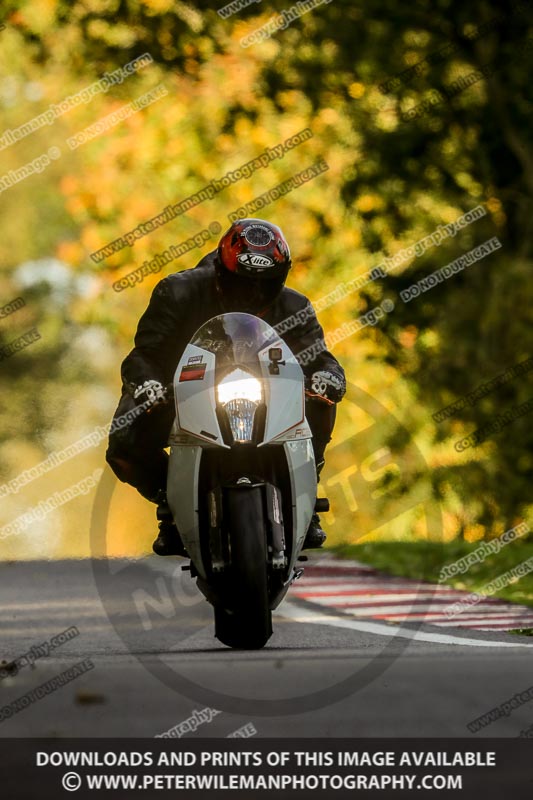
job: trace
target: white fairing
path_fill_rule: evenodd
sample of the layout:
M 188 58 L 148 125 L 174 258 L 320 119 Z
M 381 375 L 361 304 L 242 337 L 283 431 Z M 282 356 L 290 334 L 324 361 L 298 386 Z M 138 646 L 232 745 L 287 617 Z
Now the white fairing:
M 206 577 L 205 569 L 201 555 L 198 518 L 198 504 L 199 500 L 198 481 L 200 462 L 203 448 L 199 446 L 172 446 L 170 454 L 167 484 L 167 499 L 182 540 L 201 577 Z
M 293 507 L 293 529 L 295 533 L 290 565 L 291 570 L 300 551 L 314 511 L 317 485 L 315 462 L 311 439 L 306 439 L 299 441 L 288 441 L 283 445 L 288 462 L 291 480 Z
M 199 500 L 198 479 L 201 456 L 204 447 L 220 446 L 229 449 L 223 442 L 215 411 L 215 370 L 216 358 L 213 353 L 189 344 L 179 362 L 174 378 L 174 389 L 177 414 L 169 440 L 171 446 L 167 484 L 167 499 L 182 540 L 200 575 L 205 578 L 206 574 L 201 554 L 198 517 L 198 504 Z M 198 370 L 191 380 L 180 380 L 184 370 L 192 370 Z
M 177 426 L 180 432 L 191 434 L 211 443 L 220 445 L 225 447 L 216 416 L 215 379 L 216 354 L 190 344 L 186 348 L 177 368 L 174 378 L 174 386 L 177 420 Z M 183 380 L 184 377 L 191 374 L 199 376 L 189 380 Z
M 261 446 L 274 440 L 283 441 L 283 435 L 292 429 L 303 424 L 305 419 L 304 377 L 303 371 L 285 342 L 280 340 L 274 345 L 270 345 L 258 354 L 265 388 L 265 400 L 267 407 L 267 413 L 264 440 Z M 269 367 L 270 362 L 269 351 L 272 346 L 281 348 L 284 364 L 279 366 L 279 374 L 275 375 L 270 374 Z

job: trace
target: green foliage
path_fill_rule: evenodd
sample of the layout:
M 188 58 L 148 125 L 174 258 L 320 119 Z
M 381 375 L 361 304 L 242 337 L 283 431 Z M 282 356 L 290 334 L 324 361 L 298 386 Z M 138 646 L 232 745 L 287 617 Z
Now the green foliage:
M 462 541 L 456 541 L 445 544 L 430 542 L 409 542 L 405 543 L 385 542 L 338 546 L 333 551 L 341 558 L 354 558 L 387 573 L 431 583 L 437 583 L 443 567 L 467 556 L 475 550 L 475 545 Z M 485 586 L 514 567 L 533 556 L 533 542 L 530 538 L 526 540 L 516 541 L 480 562 L 470 566 L 464 574 L 446 578 L 442 583 L 465 592 L 482 592 Z M 517 603 L 533 606 L 533 576 L 531 573 L 518 578 L 493 595 Z

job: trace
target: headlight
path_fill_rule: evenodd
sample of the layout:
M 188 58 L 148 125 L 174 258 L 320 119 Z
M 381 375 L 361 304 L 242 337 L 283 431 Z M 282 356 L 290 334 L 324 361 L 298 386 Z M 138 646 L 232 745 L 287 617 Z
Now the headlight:
M 218 386 L 218 400 L 223 405 L 232 400 L 238 399 L 247 400 L 256 403 L 260 403 L 262 396 L 262 389 L 261 382 L 248 373 L 241 369 L 236 369 L 224 377 Z
M 217 387 L 219 401 L 223 406 L 228 416 L 233 437 L 236 442 L 247 442 L 252 440 L 253 424 L 256 409 L 262 398 L 262 389 L 261 382 L 248 373 L 240 369 L 236 369 L 224 377 Z

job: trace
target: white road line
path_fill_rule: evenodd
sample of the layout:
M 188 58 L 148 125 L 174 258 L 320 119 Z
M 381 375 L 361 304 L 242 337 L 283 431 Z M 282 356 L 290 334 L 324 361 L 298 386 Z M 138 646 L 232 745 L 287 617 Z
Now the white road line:
M 391 624 L 376 623 L 350 619 L 345 619 L 316 612 L 312 610 L 294 605 L 289 601 L 285 600 L 280 607 L 278 614 L 293 621 L 311 624 L 320 624 L 359 631 L 392 638 L 396 636 L 413 640 L 441 644 L 449 644 L 476 647 L 509 648 L 516 648 L 520 647 L 533 648 L 533 644 L 489 641 L 456 636 L 449 634 L 434 633 L 411 630 L 400 628 Z

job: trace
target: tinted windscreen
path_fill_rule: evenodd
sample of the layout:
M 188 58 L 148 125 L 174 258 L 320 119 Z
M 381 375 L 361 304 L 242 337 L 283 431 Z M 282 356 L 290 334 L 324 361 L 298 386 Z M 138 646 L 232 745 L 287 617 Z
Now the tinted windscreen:
M 279 337 L 273 328 L 259 318 L 249 314 L 241 313 L 228 313 L 210 319 L 195 333 L 191 341 L 192 344 L 216 354 L 218 367 L 235 364 L 257 365 L 257 354 L 266 347 L 279 341 Z

